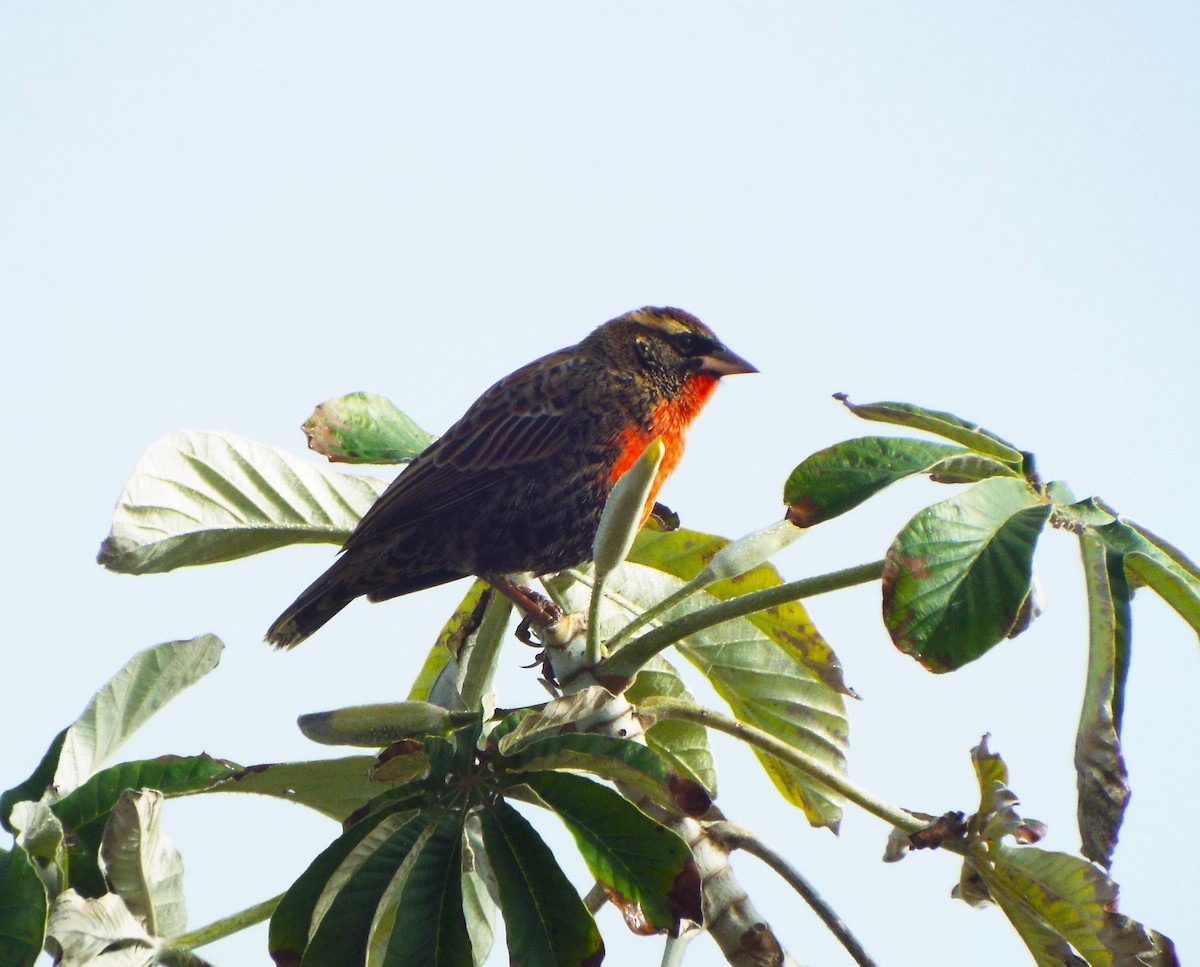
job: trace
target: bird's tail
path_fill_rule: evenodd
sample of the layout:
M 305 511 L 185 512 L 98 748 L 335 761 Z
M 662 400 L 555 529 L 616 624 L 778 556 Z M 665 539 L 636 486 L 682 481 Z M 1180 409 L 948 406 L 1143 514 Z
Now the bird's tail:
M 334 564 L 319 577 L 276 619 L 267 632 L 264 640 L 279 648 L 292 648 L 314 633 L 364 591 L 353 563 L 353 556 L 348 554 L 337 559 Z

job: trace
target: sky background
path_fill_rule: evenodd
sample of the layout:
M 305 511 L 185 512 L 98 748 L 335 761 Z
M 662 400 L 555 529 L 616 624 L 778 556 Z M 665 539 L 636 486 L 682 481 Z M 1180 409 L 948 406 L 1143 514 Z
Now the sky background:
M 9 416 L 0 498 L 8 511 L 3 598 L 0 788 L 24 780 L 53 736 L 136 650 L 212 631 L 228 644 L 220 668 L 153 719 L 121 756 L 206 752 L 246 763 L 324 756 L 293 725 L 300 713 L 402 697 L 462 585 L 375 606 L 356 604 L 298 651 L 279 655 L 260 642 L 267 625 L 334 556 L 328 545 L 288 549 L 230 564 L 138 578 L 108 574 L 93 562 L 117 496 L 142 450 L 174 429 L 222 429 L 302 452 L 301 423 L 320 400 L 359 389 L 385 393 L 427 430 L 440 433 L 495 378 L 640 304 L 677 304 L 697 314 L 763 372 L 726 381 L 690 437 L 688 456 L 661 496 L 692 528 L 735 536 L 779 518 L 782 481 L 803 456 L 841 439 L 875 432 L 829 398 L 900 399 L 959 413 L 1038 454 L 1043 475 L 1105 500 L 1197 556 L 1195 384 L 1200 348 L 1200 8 L 1191 3 L 643 4 L 68 4 L 8 2 L 0 13 L 0 400 Z M 809 608 L 864 700 L 851 705 L 851 776 L 894 803 L 936 814 L 978 803 L 968 750 L 988 731 L 1028 815 L 1049 823 L 1048 848 L 1075 851 L 1073 745 L 1085 660 L 1082 578 L 1074 539 L 1047 531 L 1037 560 L 1049 607 L 1030 632 L 954 675 L 934 677 L 893 649 L 879 619 L 877 587 L 816 599 Z M 836 839 L 781 803 L 748 752 L 717 739 L 722 809 L 781 849 L 820 889 L 882 965 L 1008 967 L 1030 961 L 1002 914 L 949 900 L 958 865 L 939 853 L 881 865 L 886 826 L 851 807 Z M 1137 597 L 1124 744 L 1134 792 L 1114 864 L 1124 912 L 1173 937 L 1183 963 L 1199 958 L 1196 736 L 1200 733 L 1196 634 L 1149 594 Z M 253 797 L 201 797 L 169 802 L 164 819 L 185 860 L 192 927 L 284 890 L 338 829 L 300 807 Z M 810 534 L 776 560 L 789 579 L 879 558 L 908 516 L 951 491 L 914 480 Z M 795 896 L 752 858 L 734 858 L 738 876 L 800 964 L 850 963 Z M 600 916 L 611 963 L 658 963 L 661 942 L 633 939 L 610 909 Z M 263 926 L 201 951 L 220 967 L 268 963 Z M 501 702 L 511 706 L 543 697 L 514 642 L 502 660 Z M 706 937 L 689 949 L 688 965 L 722 962 Z M 548 816 L 538 826 L 569 859 L 568 839 Z

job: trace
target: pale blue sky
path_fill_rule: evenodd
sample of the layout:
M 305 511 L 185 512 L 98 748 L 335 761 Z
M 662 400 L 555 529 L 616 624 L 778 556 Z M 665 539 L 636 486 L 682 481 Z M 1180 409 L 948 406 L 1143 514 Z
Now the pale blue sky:
M 149 724 L 128 755 L 205 751 L 247 763 L 320 755 L 293 727 L 299 713 L 400 696 L 461 587 L 442 589 L 377 607 L 357 604 L 297 652 L 276 655 L 259 641 L 268 623 L 333 556 L 331 547 L 295 548 L 230 565 L 137 579 L 106 574 L 92 562 L 117 495 L 142 449 L 175 428 L 218 428 L 300 451 L 299 424 L 321 399 L 360 388 L 385 393 L 430 431 L 441 431 L 494 378 L 638 304 L 678 304 L 700 315 L 763 373 L 727 382 L 693 434 L 688 456 L 662 496 L 693 527 L 733 535 L 776 519 L 783 478 L 810 451 L 870 431 L 828 398 L 903 399 L 957 412 L 1038 453 L 1045 476 L 1066 479 L 1200 556 L 1193 388 L 1200 349 L 1200 11 L 1194 4 L 680 4 L 332 5 L 7 3 L 0 17 L 0 308 L 8 334 L 0 390 L 8 419 L 3 504 L 9 511 L 5 596 L 2 787 L 25 777 L 50 739 L 134 650 L 211 630 L 229 645 L 220 669 Z M 1032 631 L 955 676 L 931 677 L 891 647 L 867 589 L 813 602 L 812 611 L 865 700 L 851 707 L 851 772 L 858 781 L 902 805 L 935 813 L 976 803 L 968 750 L 989 730 L 1029 814 L 1050 823 L 1050 848 L 1075 849 L 1072 750 L 1084 661 L 1081 578 L 1071 539 L 1048 532 L 1038 560 L 1050 607 Z M 1024 964 L 1022 947 L 997 910 L 974 911 L 946 896 L 958 873 L 949 856 L 921 855 L 883 867 L 883 824 L 851 810 L 839 839 L 809 828 L 775 798 L 751 757 L 721 742 L 722 807 L 791 856 L 887 967 Z M 1174 937 L 1184 963 L 1200 955 L 1195 908 L 1200 853 L 1186 820 L 1196 796 L 1196 635 L 1145 594 L 1138 597 L 1125 738 L 1134 794 L 1115 864 L 1125 912 Z M 165 819 L 187 862 L 191 921 L 196 926 L 283 889 L 336 832 L 334 824 L 280 803 L 202 799 L 170 803 Z M 909 514 L 947 491 L 913 483 L 810 535 L 778 561 L 791 578 L 878 557 Z M 738 859 L 737 872 L 801 964 L 848 962 L 799 903 L 752 860 Z M 613 963 L 658 963 L 658 942 L 634 941 L 610 912 L 601 919 Z M 221 967 L 267 962 L 262 930 L 205 951 Z M 515 649 L 501 685 L 506 705 L 540 695 Z M 715 947 L 700 940 L 686 962 L 718 964 Z

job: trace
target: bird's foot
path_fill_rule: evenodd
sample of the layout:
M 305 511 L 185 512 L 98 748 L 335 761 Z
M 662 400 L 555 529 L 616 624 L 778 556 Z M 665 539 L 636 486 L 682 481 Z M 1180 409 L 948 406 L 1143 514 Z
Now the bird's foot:
M 483 578 L 490 584 L 516 604 L 524 612 L 524 617 L 518 629 L 518 638 L 527 643 L 530 628 L 541 628 L 555 625 L 563 618 L 563 611 L 550 599 L 526 586 L 518 584 L 505 577 L 490 575 Z M 525 638 L 520 632 L 523 627 Z

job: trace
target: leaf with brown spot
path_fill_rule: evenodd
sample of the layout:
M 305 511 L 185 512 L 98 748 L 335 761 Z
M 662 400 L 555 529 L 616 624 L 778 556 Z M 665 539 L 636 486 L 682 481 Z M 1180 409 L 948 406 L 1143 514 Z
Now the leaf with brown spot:
M 887 552 L 882 583 L 883 619 L 896 646 L 933 672 L 952 671 L 976 659 L 1012 632 L 1031 590 L 1033 552 L 1052 507 L 1048 501 L 1019 478 L 992 478 L 919 512 L 903 528 Z
M 330 461 L 363 464 L 393 464 L 411 461 L 437 438 L 419 427 L 387 398 L 374 393 L 356 392 L 328 400 L 318 405 L 302 426 L 310 449 L 327 457 Z

